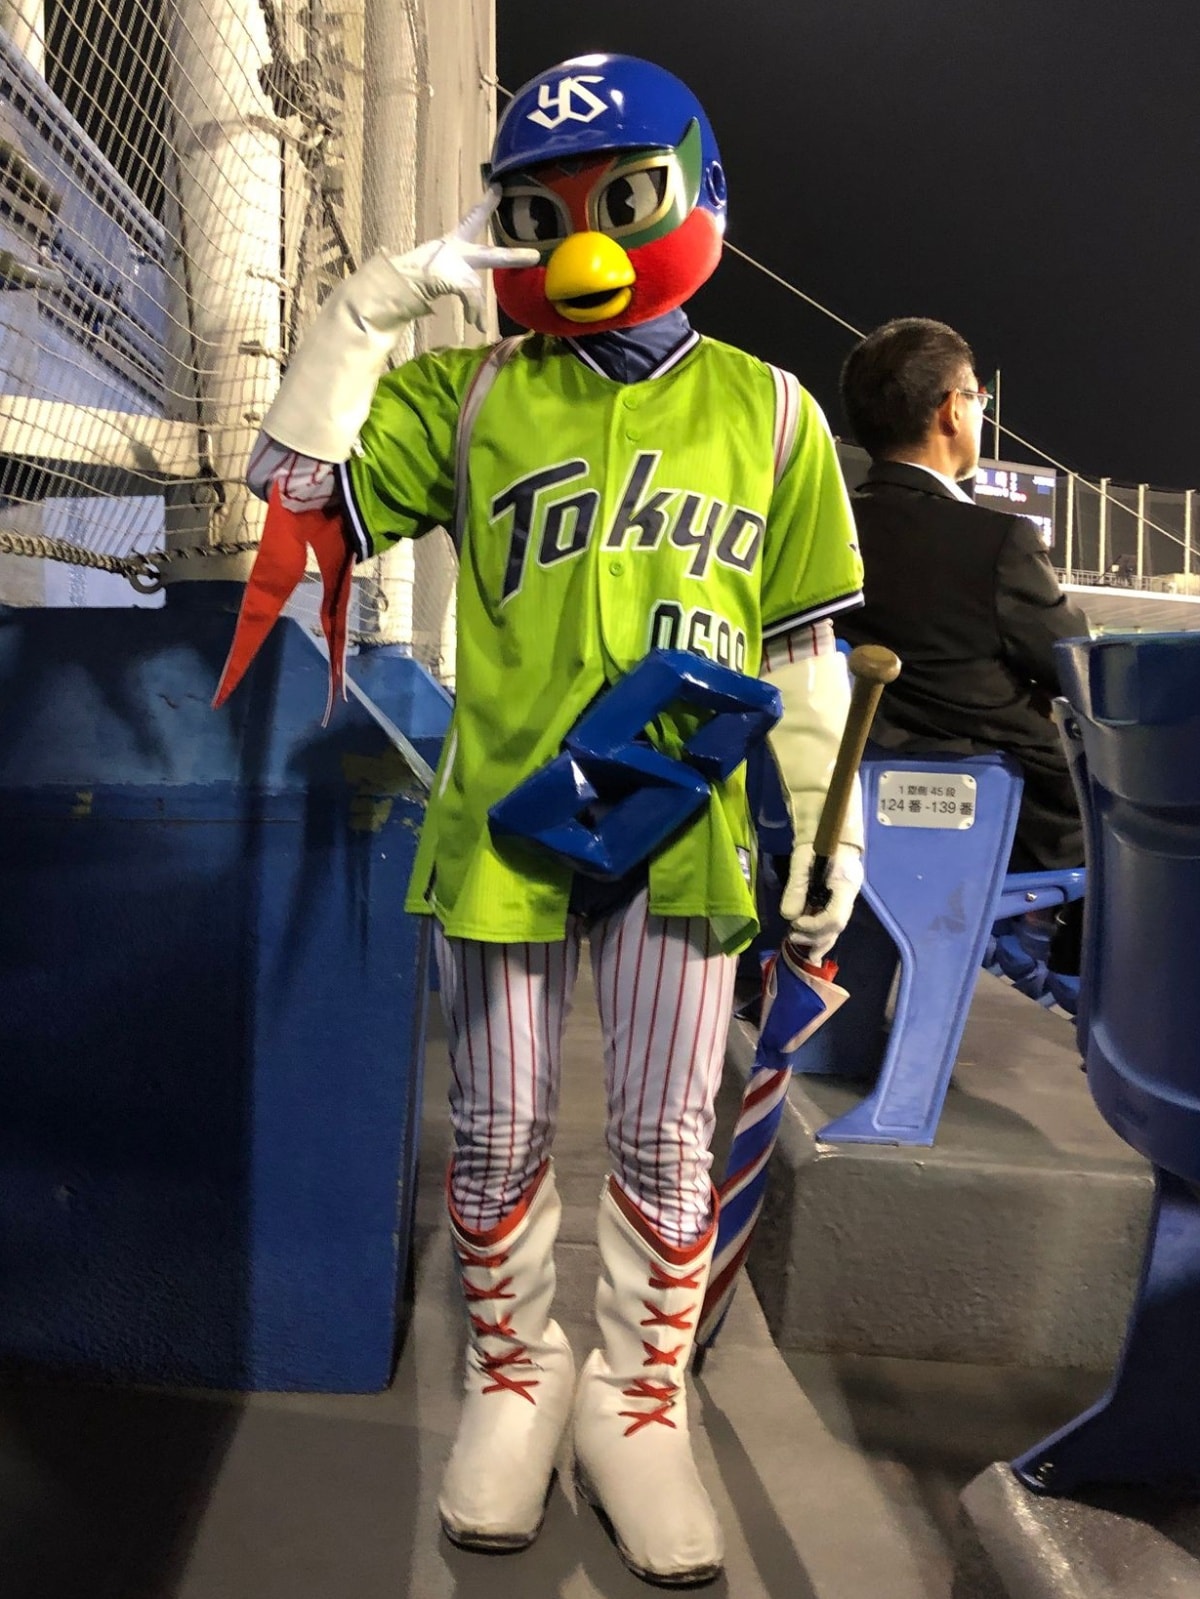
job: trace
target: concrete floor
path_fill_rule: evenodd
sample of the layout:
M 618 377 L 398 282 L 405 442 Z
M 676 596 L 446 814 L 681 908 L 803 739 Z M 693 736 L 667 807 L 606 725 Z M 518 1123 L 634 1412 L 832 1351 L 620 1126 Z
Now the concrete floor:
M 383 1395 L 230 1397 L 106 1389 L 36 1379 L 0 1388 L 0 1592 L 4 1599 L 458 1599 L 625 1598 L 650 1591 L 626 1572 L 590 1509 L 575 1504 L 568 1476 L 560 1477 L 538 1545 L 523 1555 L 493 1559 L 456 1552 L 439 1535 L 433 1501 L 456 1421 L 460 1320 L 441 1212 L 441 1182 L 447 1145 L 444 1042 L 431 1025 L 417 1228 L 416 1301 L 411 1328 L 392 1389 Z M 727 1572 L 708 1593 L 754 1599 L 951 1599 L 951 1537 L 959 1491 L 984 1467 L 1032 1443 L 1093 1398 L 1103 1375 L 1005 1370 L 866 1357 L 780 1356 L 745 1283 L 694 1397 L 700 1464 L 727 1532 Z M 594 1211 L 602 1177 L 599 1041 L 588 984 L 582 982 L 572 1027 L 557 1158 L 564 1201 L 558 1314 L 580 1353 L 589 1346 L 595 1269 Z

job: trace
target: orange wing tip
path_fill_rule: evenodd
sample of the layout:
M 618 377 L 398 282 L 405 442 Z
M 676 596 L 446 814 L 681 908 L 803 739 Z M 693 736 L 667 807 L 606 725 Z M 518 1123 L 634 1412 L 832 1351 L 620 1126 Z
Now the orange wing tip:
M 212 701 L 212 709 L 220 709 L 237 688 L 268 637 L 290 597 L 304 578 L 308 546 L 313 547 L 323 579 L 322 627 L 330 650 L 330 683 L 322 726 L 328 725 L 337 696 L 346 699 L 345 662 L 348 638 L 348 615 L 354 559 L 346 539 L 340 513 L 322 508 L 305 512 L 291 512 L 282 503 L 277 485 L 272 486 L 259 550 L 244 593 L 230 650 Z

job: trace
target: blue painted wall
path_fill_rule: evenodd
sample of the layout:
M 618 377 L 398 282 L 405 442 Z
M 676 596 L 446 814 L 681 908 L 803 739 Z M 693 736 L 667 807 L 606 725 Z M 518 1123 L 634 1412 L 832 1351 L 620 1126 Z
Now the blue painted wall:
M 8 612 L 0 616 L 0 1276 L 0 1359 L 136 1379 L 242 1388 L 374 1389 L 388 1381 L 410 1239 L 426 985 L 427 926 L 400 908 L 423 809 L 402 760 L 354 701 L 320 730 L 326 665 L 294 624 L 279 626 L 258 666 L 222 713 L 209 708 L 240 594 L 236 586 L 186 585 L 161 612 Z
M 347 669 L 359 685 L 406 735 L 430 766 L 436 768 L 453 712 L 453 698 L 403 646 L 387 645 L 361 648 L 349 658 Z

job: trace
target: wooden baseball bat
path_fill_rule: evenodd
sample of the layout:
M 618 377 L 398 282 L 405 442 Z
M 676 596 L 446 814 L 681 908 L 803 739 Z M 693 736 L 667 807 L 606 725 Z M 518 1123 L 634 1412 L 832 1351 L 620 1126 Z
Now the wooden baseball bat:
M 902 669 L 900 659 L 894 652 L 881 645 L 860 645 L 851 652 L 847 665 L 853 681 L 851 702 L 829 786 L 818 824 L 813 847 L 814 859 L 807 891 L 806 914 L 819 912 L 827 908 L 831 895 L 827 880 L 831 858 L 839 842 L 868 734 L 884 687 L 896 679 Z

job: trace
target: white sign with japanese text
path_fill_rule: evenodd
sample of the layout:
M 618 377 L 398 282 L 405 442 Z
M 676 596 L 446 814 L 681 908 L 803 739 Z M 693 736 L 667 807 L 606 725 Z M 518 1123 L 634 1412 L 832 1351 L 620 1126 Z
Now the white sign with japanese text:
M 877 821 L 886 826 L 963 830 L 974 825 L 976 805 L 976 780 L 969 774 L 948 771 L 944 772 L 884 771 L 880 776 L 876 800 Z

